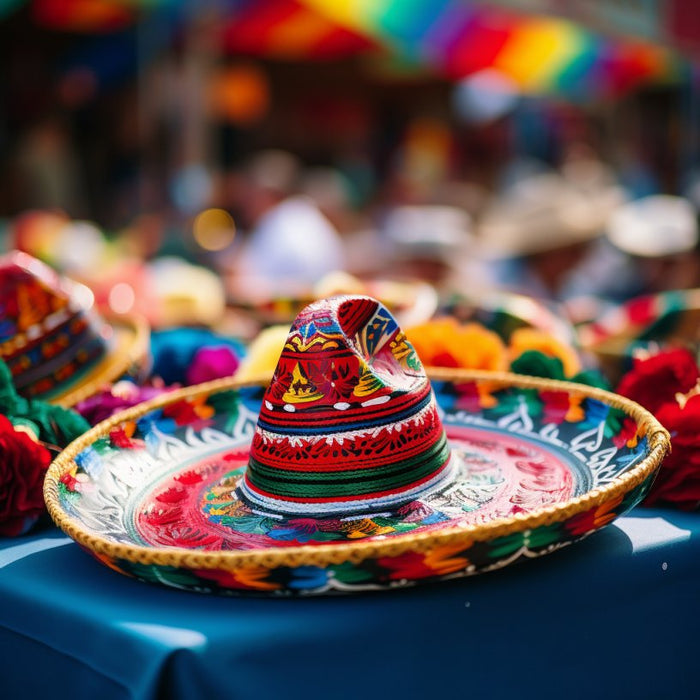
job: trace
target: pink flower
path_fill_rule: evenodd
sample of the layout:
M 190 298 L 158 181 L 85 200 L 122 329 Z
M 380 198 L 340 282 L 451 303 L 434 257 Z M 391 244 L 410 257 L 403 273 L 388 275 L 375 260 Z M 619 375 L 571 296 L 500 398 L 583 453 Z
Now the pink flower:
M 201 348 L 196 352 L 186 373 L 186 381 L 188 385 L 192 385 L 230 376 L 236 371 L 240 363 L 239 358 L 232 349 L 226 346 L 212 346 Z
M 155 397 L 174 387 L 139 386 L 129 381 L 125 380 L 116 383 L 109 389 L 98 393 L 84 400 L 76 406 L 76 410 L 93 426 L 121 410 L 128 408 Z

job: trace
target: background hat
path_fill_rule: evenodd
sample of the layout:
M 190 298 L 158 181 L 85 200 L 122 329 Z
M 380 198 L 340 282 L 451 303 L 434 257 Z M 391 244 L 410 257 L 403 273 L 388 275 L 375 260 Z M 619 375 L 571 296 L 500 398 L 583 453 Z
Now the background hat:
M 154 297 L 155 316 L 160 326 L 166 327 L 186 325 L 213 326 L 222 320 L 225 313 L 226 302 L 224 287 L 220 277 L 213 271 L 203 266 L 192 264 L 181 258 L 173 257 L 160 257 L 150 264 L 150 281 Z
M 64 405 L 72 405 L 144 361 L 148 352 L 148 328 L 139 320 L 123 318 L 111 325 L 99 317 L 93 309 L 93 294 L 87 287 L 60 276 L 45 264 L 22 252 L 13 252 L 0 259 L 0 356 L 8 364 L 17 392 L 28 398 L 40 398 Z
M 440 205 L 398 206 L 390 212 L 385 221 L 384 230 L 389 241 L 395 250 L 399 258 L 419 258 L 434 259 L 449 262 L 471 245 L 473 238 L 471 227 L 471 218 L 467 212 L 456 207 Z
M 611 217 L 607 229 L 607 237 L 619 249 L 631 255 L 643 257 L 659 257 L 680 254 L 691 250 L 698 245 L 698 227 L 695 210 L 686 198 L 668 195 L 654 195 L 626 203 L 617 209 Z
M 622 191 L 606 181 L 575 175 L 565 177 L 555 173 L 545 173 L 530 176 L 517 182 L 494 200 L 484 213 L 479 226 L 479 239 L 482 255 L 487 258 L 519 257 L 544 252 L 590 240 L 601 234 L 610 212 L 622 202 Z

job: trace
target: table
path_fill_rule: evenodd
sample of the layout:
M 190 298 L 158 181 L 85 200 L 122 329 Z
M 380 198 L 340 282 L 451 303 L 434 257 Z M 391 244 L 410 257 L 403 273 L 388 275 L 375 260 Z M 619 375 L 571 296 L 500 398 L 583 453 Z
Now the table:
M 0 541 L 0 698 L 25 698 L 173 699 L 236 698 L 367 700 L 375 698 L 590 698 L 697 698 L 700 681 L 696 676 L 700 634 L 700 515 L 639 507 L 599 533 L 548 556 L 475 577 L 393 591 L 346 596 L 292 599 L 214 597 L 168 589 L 128 579 L 100 565 L 60 532 L 49 528 L 21 538 Z

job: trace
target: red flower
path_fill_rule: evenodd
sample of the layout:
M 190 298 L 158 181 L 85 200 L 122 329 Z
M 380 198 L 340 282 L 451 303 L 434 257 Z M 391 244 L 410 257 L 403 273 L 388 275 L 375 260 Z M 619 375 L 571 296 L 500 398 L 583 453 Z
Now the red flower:
M 177 426 L 181 426 L 195 423 L 201 419 L 210 419 L 214 413 L 214 409 L 206 404 L 206 397 L 201 396 L 196 398 L 185 399 L 166 405 L 163 409 L 163 416 L 174 420 Z
M 498 387 L 497 385 L 487 381 L 482 382 L 467 382 L 454 385 L 458 392 L 458 396 L 455 402 L 455 408 L 462 409 L 471 412 L 478 412 L 483 408 L 492 408 L 499 402 L 492 394 Z
M 672 450 L 663 461 L 655 481 L 645 501 L 646 505 L 662 504 L 673 505 L 686 510 L 700 508 L 700 436 L 698 429 L 700 422 L 699 368 L 692 354 L 683 348 L 661 352 L 647 359 L 636 361 L 632 370 L 622 378 L 616 391 L 638 402 L 653 413 L 671 435 Z
M 29 434 L 16 430 L 5 416 L 0 415 L 0 535 L 11 536 L 22 534 L 44 512 L 43 487 L 44 475 L 51 461 L 51 454 L 47 449 L 32 439 Z
M 617 392 L 636 401 L 655 414 L 665 403 L 675 403 L 675 393 L 686 393 L 695 385 L 700 373 L 692 353 L 685 349 L 676 349 L 659 353 L 643 360 L 636 360 L 631 371 L 624 376 L 617 388 Z
M 65 487 L 69 492 L 75 492 L 79 491 L 79 481 L 70 471 L 65 473 L 61 476 L 59 480 Z
M 409 579 L 421 579 L 436 575 L 438 573 L 426 563 L 424 554 L 419 552 L 407 552 L 394 557 L 384 557 L 377 560 L 377 563 L 382 567 L 388 570 L 388 578 L 392 580 Z
M 626 308 L 630 321 L 636 325 L 647 325 L 654 319 L 656 304 L 656 297 L 652 294 L 634 299 L 627 303 Z
M 111 443 L 116 447 L 124 449 L 132 449 L 140 447 L 145 443 L 141 440 L 133 439 L 133 435 L 135 431 L 135 423 L 131 422 L 126 424 L 123 424 L 111 430 L 109 434 Z
M 666 457 L 650 492 L 645 501 L 646 505 L 663 504 L 670 504 L 685 510 L 697 509 L 700 504 L 700 434 L 698 428 L 700 424 L 700 395 L 695 394 L 683 402 L 673 401 L 663 405 L 657 413 L 657 418 L 671 433 L 672 451 Z

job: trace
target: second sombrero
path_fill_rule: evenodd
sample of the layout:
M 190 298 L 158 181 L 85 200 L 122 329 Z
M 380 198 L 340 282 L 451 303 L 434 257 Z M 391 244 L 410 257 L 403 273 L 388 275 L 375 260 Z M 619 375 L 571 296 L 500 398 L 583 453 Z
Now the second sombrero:
M 136 373 L 147 363 L 149 348 L 149 330 L 146 322 L 137 317 L 122 316 L 104 319 L 95 311 L 93 293 L 85 286 L 60 275 L 40 261 L 22 252 L 15 251 L 0 259 L 0 357 L 8 364 L 17 392 L 27 398 L 36 398 L 66 406 L 71 406 L 100 390 L 106 384 L 127 373 Z

